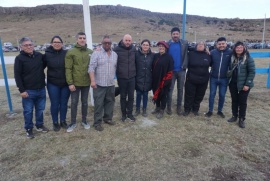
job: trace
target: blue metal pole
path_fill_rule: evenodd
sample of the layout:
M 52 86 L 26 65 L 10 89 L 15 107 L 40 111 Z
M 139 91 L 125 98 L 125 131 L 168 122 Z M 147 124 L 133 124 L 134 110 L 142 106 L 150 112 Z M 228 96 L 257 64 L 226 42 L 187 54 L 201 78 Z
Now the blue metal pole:
M 269 63 L 268 76 L 267 83 L 266 87 L 267 85 L 267 88 L 270 88 L 270 63 Z
M 182 17 L 183 15 L 182 20 L 182 39 L 185 40 L 185 36 L 186 26 L 186 0 L 184 0 L 183 13 Z
M 0 46 L 1 44 L 0 50 L 1 62 L 3 73 L 5 84 L 6 91 L 8 100 L 8 102 L 10 113 L 13 113 L 12 104 L 10 93 L 9 88 L 7 77 L 5 64 L 4 59 L 2 48 L 2 44 L 1 37 L 0 38 Z

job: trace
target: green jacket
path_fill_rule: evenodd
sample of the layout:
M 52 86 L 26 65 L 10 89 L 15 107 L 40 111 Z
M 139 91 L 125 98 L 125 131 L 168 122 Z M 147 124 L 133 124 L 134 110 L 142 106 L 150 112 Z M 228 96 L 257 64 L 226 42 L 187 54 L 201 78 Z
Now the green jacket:
M 238 91 L 244 90 L 243 89 L 244 86 L 249 86 L 250 90 L 254 85 L 254 84 L 253 80 L 255 76 L 255 64 L 253 58 L 249 56 L 243 55 L 245 56 L 240 57 L 238 61 L 239 62 L 241 61 L 240 65 L 238 68 L 237 81 L 237 85 Z M 233 56 L 231 57 L 230 70 L 233 68 L 233 63 L 235 58 L 237 57 Z M 229 81 L 230 83 L 231 79 L 231 77 Z
M 90 57 L 93 51 L 87 48 L 87 44 L 86 46 L 81 46 L 77 44 L 76 43 L 75 47 L 69 50 L 68 51 L 65 57 L 65 68 L 66 80 L 68 84 L 68 85 L 83 86 L 90 86 L 90 80 L 88 72 L 88 68 L 90 61 Z

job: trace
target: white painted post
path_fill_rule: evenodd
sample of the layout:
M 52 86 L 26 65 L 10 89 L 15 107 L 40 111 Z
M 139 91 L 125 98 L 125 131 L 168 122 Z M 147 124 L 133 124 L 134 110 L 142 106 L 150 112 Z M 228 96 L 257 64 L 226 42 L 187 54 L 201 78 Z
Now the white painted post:
M 88 48 L 93 49 L 92 44 L 92 39 L 91 22 L 90 13 L 89 0 L 83 0 L 83 8 L 84 20 L 84 24 L 86 37 Z M 92 106 L 94 106 L 93 91 L 92 87 L 91 89 L 90 87 L 90 101 Z

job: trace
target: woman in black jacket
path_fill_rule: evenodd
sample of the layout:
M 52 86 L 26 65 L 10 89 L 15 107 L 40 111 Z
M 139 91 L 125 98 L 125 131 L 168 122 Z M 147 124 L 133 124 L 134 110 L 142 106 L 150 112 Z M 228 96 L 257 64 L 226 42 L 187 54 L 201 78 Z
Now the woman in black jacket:
M 206 51 L 206 45 L 202 42 L 198 42 L 195 47 L 195 51 L 190 51 L 188 54 L 188 60 L 189 58 L 188 66 L 188 70 L 186 76 L 185 88 L 184 103 L 184 111 L 183 116 L 187 116 L 190 112 L 191 111 L 193 112 L 195 116 L 198 116 L 198 112 L 200 107 L 200 104 L 203 99 L 208 85 L 209 77 L 209 69 L 211 62 L 211 56 Z
M 151 113 L 155 114 L 158 119 L 162 118 L 164 114 L 164 109 L 166 108 L 166 104 L 169 91 L 172 81 L 172 77 L 174 64 L 172 56 L 167 53 L 167 51 L 169 47 L 165 41 L 159 41 L 157 44 L 159 51 L 160 52 L 154 55 L 154 60 L 152 66 L 152 88 L 154 96 L 153 97 L 153 101 L 156 105 L 156 109 Z
M 70 92 L 68 86 L 66 82 L 65 71 L 65 56 L 67 51 L 62 49 L 63 43 L 62 39 L 58 36 L 54 36 L 51 41 L 51 46 L 46 49 L 44 57 L 45 57 L 45 62 L 47 66 L 47 88 L 51 104 L 51 105 L 50 109 L 53 123 L 53 127 L 54 131 L 59 131 L 61 127 L 65 129 L 67 128 L 66 118 L 67 110 L 68 98 L 69 100 Z M 59 126 L 58 113 L 60 113 L 60 124 Z
M 150 41 L 146 39 L 141 42 L 141 46 L 136 53 L 135 59 L 136 63 L 136 85 L 135 90 L 136 88 L 136 109 L 135 116 L 136 116 L 140 114 L 140 110 L 141 100 L 143 96 L 143 111 L 142 115 L 145 117 L 147 116 L 146 107 L 147 109 L 148 96 L 148 92 L 151 90 L 152 86 L 152 64 L 154 55 L 151 51 L 150 46 Z

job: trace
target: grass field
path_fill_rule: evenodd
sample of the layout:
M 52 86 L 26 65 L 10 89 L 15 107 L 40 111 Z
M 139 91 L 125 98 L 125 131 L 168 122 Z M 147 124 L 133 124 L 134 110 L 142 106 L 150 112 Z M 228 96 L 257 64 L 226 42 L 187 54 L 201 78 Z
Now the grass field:
M 23 126 L 23 116 L 20 95 L 15 87 L 10 87 L 13 109 L 18 114 L 11 118 L 5 117 L 9 111 L 4 87 L 0 87 L 0 180 L 102 180 L 205 180 L 270 180 L 270 120 L 270 90 L 265 87 L 267 75 L 255 75 L 255 86 L 251 91 L 249 96 L 245 129 L 240 129 L 236 123 L 230 123 L 226 121 L 231 115 L 230 105 L 231 103 L 229 91 L 227 92 L 224 108 L 225 119 L 220 118 L 215 114 L 210 118 L 205 118 L 203 114 L 208 110 L 208 89 L 200 109 L 200 116 L 196 117 L 191 114 L 187 117 L 177 116 L 174 108 L 174 113 L 170 116 L 166 114 L 164 119 L 158 120 L 151 114 L 146 118 L 138 115 L 136 123 L 120 122 L 120 111 L 119 96 L 116 100 L 114 119 L 117 124 L 113 126 L 104 125 L 104 132 L 97 132 L 93 128 L 86 130 L 79 124 L 73 133 L 68 133 L 64 130 L 57 132 L 52 131 L 44 134 L 34 132 L 36 137 L 32 140 L 27 139 Z M 52 123 L 49 110 L 50 102 L 48 98 L 44 115 L 44 124 L 52 130 Z M 256 59 L 256 67 L 268 67 L 270 59 Z M 93 107 L 89 106 L 88 120 L 93 124 Z M 8 75 L 12 78 L 13 66 L 7 66 Z M 148 112 L 155 108 L 149 99 Z M 69 108 L 66 121 L 70 123 L 70 110 Z M 215 112 L 217 105 L 215 101 Z M 80 116 L 77 121 L 80 123 Z

